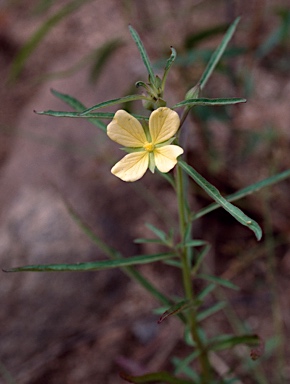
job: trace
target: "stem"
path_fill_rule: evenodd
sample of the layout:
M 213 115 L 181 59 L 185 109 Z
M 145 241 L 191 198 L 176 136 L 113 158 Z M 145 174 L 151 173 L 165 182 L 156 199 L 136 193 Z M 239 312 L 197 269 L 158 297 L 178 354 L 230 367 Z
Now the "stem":
M 197 315 L 196 310 L 193 305 L 188 312 L 186 317 L 187 323 L 190 328 L 191 334 L 196 346 L 200 353 L 199 358 L 202 373 L 201 378 L 202 379 L 201 384 L 210 384 L 211 369 L 208 357 L 208 353 L 202 341 L 198 332 L 198 324 L 196 319 Z M 187 211 L 187 198 L 184 190 L 183 171 L 177 163 L 176 182 L 176 190 L 178 202 L 180 232 L 181 238 L 184 243 L 186 242 L 186 232 L 189 221 Z M 191 277 L 191 267 L 190 248 L 185 246 L 181 249 L 180 254 L 182 265 L 182 271 L 183 283 L 186 299 L 192 301 L 194 300 L 194 295 Z

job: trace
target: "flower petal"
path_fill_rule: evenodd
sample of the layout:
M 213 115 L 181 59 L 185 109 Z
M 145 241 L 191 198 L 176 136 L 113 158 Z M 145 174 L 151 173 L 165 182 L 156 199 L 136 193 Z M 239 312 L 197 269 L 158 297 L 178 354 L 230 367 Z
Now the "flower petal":
M 165 146 L 158 148 L 157 147 L 154 151 L 155 163 L 160 172 L 166 173 L 169 171 L 176 165 L 177 161 L 177 157 L 181 155 L 184 152 L 182 148 L 176 145 L 165 145 Z
M 161 107 L 151 113 L 149 120 L 149 129 L 153 144 L 158 144 L 163 142 L 169 139 L 174 136 L 178 129 L 180 124 L 180 120 L 178 114 L 174 111 L 170 109 L 165 107 Z
M 137 119 L 125 111 L 123 110 L 118 110 L 115 115 L 111 123 L 107 127 L 107 133 L 110 139 L 118 143 L 127 147 L 143 147 L 144 143 L 147 141 L 145 133 L 141 124 Z
M 128 154 L 121 159 L 111 170 L 114 175 L 127 182 L 132 182 L 137 180 L 141 178 L 145 173 L 148 167 L 149 159 L 149 153 L 146 151 L 142 151 L 140 152 L 136 152 Z

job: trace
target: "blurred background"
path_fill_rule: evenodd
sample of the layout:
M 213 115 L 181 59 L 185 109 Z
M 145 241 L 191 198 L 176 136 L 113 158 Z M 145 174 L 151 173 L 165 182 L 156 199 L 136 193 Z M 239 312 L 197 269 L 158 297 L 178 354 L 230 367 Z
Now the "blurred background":
M 34 110 L 70 110 L 67 106 L 51 94 L 51 89 L 76 97 L 87 107 L 102 101 L 135 93 L 135 81 L 147 81 L 146 70 L 128 30 L 129 23 L 138 31 L 157 72 L 161 73 L 173 45 L 179 55 L 169 77 L 165 95 L 169 106 L 183 100 L 185 93 L 195 84 L 226 30 L 237 16 L 242 16 L 237 31 L 219 65 L 203 93 L 202 97 L 246 97 L 248 103 L 230 107 L 196 107 L 186 123 L 186 149 L 188 162 L 225 195 L 290 168 L 290 43 L 290 9 L 288 0 L 178 0 L 139 1 L 129 0 L 57 0 L 1 0 L 0 5 L 0 69 L 1 73 L 0 138 L 0 248 L 1 268 L 32 264 L 94 261 L 106 258 L 73 220 L 64 202 L 69 203 L 100 238 L 129 256 L 157 250 L 147 245 L 133 243 L 134 238 L 152 236 L 144 224 L 148 222 L 166 230 L 177 225 L 177 207 L 173 192 L 165 180 L 148 172 L 140 182 L 126 184 L 110 174 L 111 167 L 122 155 L 117 145 L 110 141 L 102 131 L 83 119 L 64 119 L 35 115 Z M 118 372 L 126 371 L 136 375 L 156 370 L 173 369 L 175 359 L 184 357 L 189 351 L 182 341 L 182 327 L 174 317 L 157 326 L 158 316 L 152 311 L 160 305 L 119 270 L 91 273 L 1 274 L 0 287 L 0 384 L 38 384 L 121 383 Z M 289 242 L 290 234 L 289 179 L 242 200 L 238 204 L 263 227 L 264 237 L 258 244 L 251 232 L 237 223 L 225 212 L 218 210 L 198 221 L 194 228 L 194 237 L 208 240 L 212 245 L 206 261 L 210 272 L 232 281 L 241 287 L 240 291 L 221 290 L 220 295 L 230 303 L 227 310 L 207 320 L 206 328 L 213 334 L 245 330 L 256 333 L 267 343 L 264 355 L 255 363 L 247 361 L 249 350 L 240 348 L 216 361 L 217 370 L 223 363 L 240 374 L 242 383 L 287 383 L 290 379 L 290 352 L 288 342 L 290 335 L 290 259 Z M 177 271 L 162 264 L 145 265 L 140 270 L 163 292 L 177 296 L 183 294 Z M 210 203 L 210 199 L 197 187 L 192 184 L 191 203 L 196 211 Z M 140 101 L 122 107 L 131 112 L 142 112 Z M 205 305 L 210 307 L 216 298 L 210 297 Z

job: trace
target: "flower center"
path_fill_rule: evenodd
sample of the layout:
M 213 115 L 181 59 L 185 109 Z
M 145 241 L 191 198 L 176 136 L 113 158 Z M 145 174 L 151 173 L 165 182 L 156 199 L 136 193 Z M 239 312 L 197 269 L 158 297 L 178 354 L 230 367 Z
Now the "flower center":
M 145 142 L 144 146 L 143 147 L 146 151 L 151 152 L 153 152 L 155 147 L 153 143 Z

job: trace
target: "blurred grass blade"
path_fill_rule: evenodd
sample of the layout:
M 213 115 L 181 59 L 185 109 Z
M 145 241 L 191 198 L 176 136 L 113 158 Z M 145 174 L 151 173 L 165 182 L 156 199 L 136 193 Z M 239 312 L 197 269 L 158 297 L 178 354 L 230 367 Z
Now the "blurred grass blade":
M 165 371 L 161 371 L 163 372 L 156 372 L 143 375 L 139 376 L 132 376 L 125 373 L 124 372 L 120 373 L 121 378 L 131 383 L 149 383 L 153 384 L 157 383 L 176 384 L 195 384 L 195 382 L 190 380 L 181 379 L 174 376 Z
M 36 31 L 24 45 L 18 53 L 15 58 L 12 64 L 11 69 L 9 76 L 9 81 L 15 81 L 20 74 L 28 58 L 51 29 L 63 19 L 83 5 L 86 1 L 93 1 L 91 0 L 75 0 L 64 6 L 57 12 L 45 21 Z
M 170 69 L 172 65 L 175 60 L 177 55 L 176 51 L 172 46 L 171 48 L 171 55 L 169 59 L 167 61 L 166 65 L 162 79 L 161 84 L 161 88 L 163 91 L 166 83 L 166 81 L 167 77 Z
M 290 177 L 290 169 L 265 179 L 253 184 L 234 193 L 225 197 L 228 202 L 236 201 L 255 192 L 256 192 L 263 188 L 268 187 L 286 179 Z M 194 215 L 193 219 L 197 219 L 212 211 L 221 207 L 218 203 L 214 203 L 202 209 Z
M 206 39 L 207 39 L 218 34 L 226 32 L 229 26 L 228 24 L 221 24 L 216 26 L 208 28 L 199 32 L 195 34 L 189 35 L 191 36 L 186 37 L 184 45 L 186 49 L 186 51 L 190 49 L 194 46 Z
M 256 346 L 260 345 L 260 338 L 256 335 L 248 334 L 245 335 L 239 336 L 225 335 L 219 336 L 210 340 L 209 345 L 210 350 L 214 350 L 215 351 L 228 349 L 240 344 L 245 344 L 251 346 Z
M 138 95 L 130 95 L 120 98 L 118 98 L 102 102 L 91 107 L 83 111 L 82 111 L 81 115 L 85 116 L 87 114 L 94 110 L 106 107 L 113 105 L 120 104 L 137 100 L 147 100 L 149 99 L 145 96 L 136 94 Z
M 200 86 L 201 90 L 204 88 L 207 82 L 215 68 L 220 59 L 224 52 L 236 29 L 238 22 L 239 24 L 240 17 L 238 17 L 232 24 L 228 29 L 223 38 L 221 43 L 214 52 L 211 57 L 205 70 L 202 75 L 200 79 Z
M 100 47 L 98 48 L 94 54 L 94 63 L 93 63 L 90 75 L 90 79 L 92 82 L 96 82 L 100 75 L 102 70 L 105 66 L 108 61 L 112 56 L 120 47 L 124 45 L 124 43 L 119 39 L 113 39 L 106 42 Z
M 141 57 L 146 68 L 148 72 L 149 76 L 149 81 L 153 84 L 155 84 L 155 77 L 153 69 L 150 61 L 148 57 L 147 53 L 139 36 L 135 29 L 131 26 L 129 26 L 129 30 L 131 34 L 131 35 L 134 40 L 141 55 Z
M 229 281 L 216 276 L 209 275 L 203 274 L 197 274 L 196 277 L 224 287 L 238 291 L 240 288 L 236 285 Z
M 115 260 L 105 260 L 94 262 L 89 262 L 70 264 L 58 264 L 36 265 L 30 265 L 8 269 L 5 270 L 5 272 L 25 272 L 29 271 L 36 272 L 54 272 L 77 271 L 94 271 L 117 268 L 125 267 L 135 265 L 145 264 L 163 260 L 170 258 L 175 257 L 175 254 L 169 253 L 158 253 L 160 254 L 146 255 L 141 255 Z
M 176 104 L 172 107 L 170 108 L 174 109 L 179 107 L 188 106 L 186 107 L 201 106 L 208 106 L 208 105 L 212 106 L 229 105 L 246 102 L 247 100 L 243 98 L 218 98 L 214 99 L 202 98 L 197 98 L 195 99 L 190 99 L 184 100 Z
M 42 74 L 36 77 L 36 82 L 41 82 L 50 80 L 55 79 L 63 78 L 71 76 L 78 71 L 92 63 L 91 74 L 90 72 L 91 81 L 97 82 L 96 81 L 105 65 L 112 55 L 117 49 L 123 45 L 123 42 L 119 39 L 113 39 L 103 44 L 104 45 L 93 50 L 79 59 L 79 60 L 69 67 L 63 70 L 58 71 L 50 73 Z
M 201 312 L 197 315 L 197 321 L 200 322 L 213 315 L 221 310 L 226 307 L 227 303 L 224 301 L 220 302 L 219 302 L 207 309 Z
M 194 169 L 183 161 L 178 161 L 178 163 L 181 167 L 200 187 L 229 213 L 238 221 L 243 225 L 246 226 L 254 232 L 256 236 L 257 240 L 260 240 L 262 236 L 262 231 L 258 223 L 246 215 L 238 208 L 230 203 L 223 197 L 221 195 L 217 188 L 215 187 L 206 180 Z
M 216 284 L 214 283 L 211 284 L 205 287 L 202 291 L 197 294 L 196 299 L 201 302 L 203 302 L 206 297 L 207 296 L 216 288 Z

